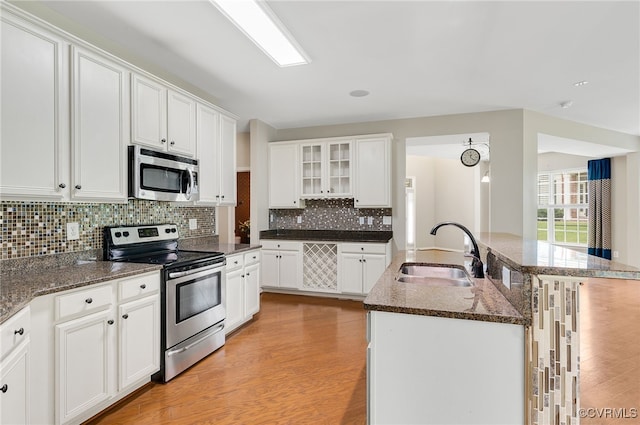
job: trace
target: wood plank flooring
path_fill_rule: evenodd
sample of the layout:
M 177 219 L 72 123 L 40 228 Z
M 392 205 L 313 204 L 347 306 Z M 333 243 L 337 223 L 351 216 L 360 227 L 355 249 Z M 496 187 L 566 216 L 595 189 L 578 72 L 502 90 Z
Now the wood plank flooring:
M 580 423 L 585 424 L 640 424 L 640 281 L 609 279 L 588 279 L 580 288 L 581 341 L 580 354 L 581 408 L 618 409 L 626 409 L 626 411 L 619 411 L 622 417 L 607 416 L 607 412 L 597 413 L 591 411 L 594 417 L 586 416 Z M 637 416 L 632 418 L 632 408 L 636 408 Z
M 361 302 L 265 293 L 261 297 L 261 311 L 255 320 L 229 337 L 225 346 L 166 384 L 151 384 L 108 412 L 88 422 L 93 425 L 102 424 L 218 424 L 364 424 L 366 420 L 366 316 Z

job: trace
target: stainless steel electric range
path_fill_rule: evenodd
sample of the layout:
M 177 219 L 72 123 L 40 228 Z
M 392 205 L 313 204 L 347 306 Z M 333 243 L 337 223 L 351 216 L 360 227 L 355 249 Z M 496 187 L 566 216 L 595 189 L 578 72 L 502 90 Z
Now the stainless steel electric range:
M 104 260 L 159 264 L 163 265 L 161 292 L 161 370 L 152 377 L 155 381 L 166 382 L 225 344 L 224 320 L 226 315 L 225 308 L 225 275 L 224 268 L 226 261 L 223 253 L 178 250 L 178 229 L 176 224 L 156 224 L 136 226 L 116 226 L 104 228 Z

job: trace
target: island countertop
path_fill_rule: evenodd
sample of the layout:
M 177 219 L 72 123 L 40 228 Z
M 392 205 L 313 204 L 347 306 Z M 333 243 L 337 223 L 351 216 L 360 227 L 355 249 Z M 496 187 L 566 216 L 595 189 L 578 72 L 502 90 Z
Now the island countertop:
M 473 287 L 436 287 L 418 283 L 400 282 L 396 280 L 400 268 L 404 262 L 425 263 L 432 265 L 464 266 L 470 259 L 461 253 L 438 250 L 425 250 L 423 251 L 401 251 L 396 256 L 364 300 L 364 307 L 368 310 L 433 316 L 514 324 L 525 324 L 525 319 L 497 289 L 489 279 L 472 279 Z
M 589 277 L 601 277 L 631 279 L 640 279 L 640 269 L 635 267 L 598 257 L 560 246 L 541 241 L 526 239 L 516 235 L 505 233 L 479 233 L 477 239 L 478 244 L 485 247 L 487 251 L 493 254 L 521 272 L 539 275 L 551 275 Z

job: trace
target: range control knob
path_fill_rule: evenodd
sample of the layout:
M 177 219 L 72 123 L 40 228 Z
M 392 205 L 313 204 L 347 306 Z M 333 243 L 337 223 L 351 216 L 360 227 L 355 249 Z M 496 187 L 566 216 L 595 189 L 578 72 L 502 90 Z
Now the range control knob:
M 124 237 L 128 237 L 129 236 L 129 232 L 128 231 L 124 231 L 123 234 Z
M 114 235 L 117 239 L 118 238 L 122 236 L 121 232 L 115 232 Z
M 171 229 L 170 228 L 166 228 L 165 231 L 165 233 L 171 233 Z
M 177 229 L 175 228 L 171 228 L 171 232 L 174 233 L 176 233 Z

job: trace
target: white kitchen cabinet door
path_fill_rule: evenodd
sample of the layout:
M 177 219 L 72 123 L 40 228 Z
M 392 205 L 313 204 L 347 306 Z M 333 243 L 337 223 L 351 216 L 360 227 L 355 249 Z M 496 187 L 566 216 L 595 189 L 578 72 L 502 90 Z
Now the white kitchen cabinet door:
M 277 287 L 279 286 L 279 251 L 273 250 L 264 250 L 263 248 L 261 255 L 261 282 L 262 286 Z
M 387 267 L 386 256 L 383 254 L 363 254 L 362 291 L 363 294 L 368 294 Z
M 56 384 L 56 424 L 64 424 L 93 407 L 109 399 L 114 394 L 115 368 L 115 328 L 112 310 L 106 310 L 63 323 L 55 326 L 55 336 L 56 358 L 55 364 Z
M 219 198 L 220 155 L 219 154 L 219 114 L 216 110 L 199 103 L 197 105 L 197 154 L 199 170 L 198 178 L 199 184 L 200 198 L 197 204 L 206 205 L 217 205 Z
M 268 152 L 269 160 L 269 208 L 299 208 L 300 204 L 298 168 L 299 144 L 285 144 L 277 143 L 275 144 L 269 144 Z
M 123 304 L 119 306 L 119 392 L 142 379 L 148 377 L 159 370 L 160 352 L 160 305 L 159 294 Z
M 363 257 L 362 254 L 348 253 L 343 253 L 341 256 L 340 270 L 341 282 L 340 288 L 343 293 L 362 294 L 363 288 L 363 265 L 362 261 Z
M 315 143 L 301 143 L 301 167 L 302 171 L 301 188 L 301 197 L 312 199 L 335 197 L 347 198 L 352 196 L 351 181 L 352 181 L 351 150 L 352 144 L 350 140 L 341 140 L 339 141 L 323 141 Z
M 0 191 L 4 198 L 9 197 L 59 200 L 63 198 L 65 189 L 70 183 L 66 174 L 68 155 L 68 59 L 64 41 L 53 34 L 13 16 L 3 10 L 0 35 L 2 72 L 0 73 L 2 92 L 1 100 Z
M 29 340 L 27 339 L 14 349 L 12 353 L 0 363 L 0 423 L 5 424 L 30 424 L 30 416 L 29 409 L 30 405 L 29 384 L 30 375 L 29 372 Z
M 128 144 L 129 118 L 129 87 L 128 70 L 116 63 L 85 49 L 74 47 L 72 56 L 73 60 L 72 75 L 73 86 L 72 97 L 72 152 L 71 195 L 73 199 L 86 201 L 101 200 L 127 201 L 127 175 L 126 148 Z
M 167 100 L 167 117 L 168 151 L 187 156 L 194 156 L 196 145 L 196 103 L 194 99 L 168 89 Z
M 219 205 L 224 206 L 236 206 L 237 191 L 236 184 L 237 179 L 236 174 L 236 120 L 224 115 L 220 115 L 220 138 L 219 151 L 220 171 L 219 180 L 220 194 Z
M 166 150 L 167 140 L 167 89 L 161 84 L 138 75 L 132 74 L 131 84 L 132 102 L 131 120 L 132 134 L 132 143 L 148 146 L 160 150 Z
M 235 329 L 242 321 L 244 317 L 244 273 L 242 268 L 239 269 L 226 274 L 226 282 L 225 305 L 226 309 L 225 328 L 227 333 Z
M 355 208 L 384 208 L 391 207 L 391 137 L 380 137 L 382 138 L 360 139 L 356 139 L 355 158 L 356 170 L 355 179 L 354 202 Z
M 301 275 L 300 271 L 302 262 L 302 254 L 298 251 L 280 251 L 279 254 L 279 287 L 287 289 L 300 289 L 301 281 L 300 277 Z
M 260 263 L 252 264 L 245 267 L 244 288 L 244 297 L 245 317 L 251 316 L 257 313 L 260 309 Z

